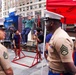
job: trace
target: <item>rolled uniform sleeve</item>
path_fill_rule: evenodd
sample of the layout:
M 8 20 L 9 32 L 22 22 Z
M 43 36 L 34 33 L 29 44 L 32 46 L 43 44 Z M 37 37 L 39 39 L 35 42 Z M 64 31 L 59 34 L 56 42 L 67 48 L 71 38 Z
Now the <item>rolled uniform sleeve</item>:
M 3 50 L 1 50 L 0 55 L 0 59 L 2 68 L 5 70 L 11 67 L 9 57 L 7 50 L 4 46 L 3 48 L 2 46 Z
M 72 44 L 70 40 L 65 38 L 60 38 L 56 41 L 55 46 L 55 48 L 57 51 L 63 63 L 64 62 L 73 62 L 72 54 L 73 50 Z

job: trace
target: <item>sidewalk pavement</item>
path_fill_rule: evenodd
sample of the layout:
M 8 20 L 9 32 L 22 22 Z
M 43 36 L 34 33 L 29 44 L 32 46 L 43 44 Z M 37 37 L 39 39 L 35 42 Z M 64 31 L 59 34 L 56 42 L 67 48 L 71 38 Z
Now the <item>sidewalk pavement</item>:
M 13 53 L 11 49 L 8 49 L 9 54 L 12 68 L 13 68 L 14 74 L 15 75 L 48 75 L 48 67 L 47 62 L 44 58 L 41 62 L 42 63 L 39 63 L 36 65 L 30 68 L 28 67 L 17 64 L 13 63 L 12 61 L 15 55 L 14 52 Z M 23 64 L 31 65 L 31 62 L 35 59 L 32 58 L 26 57 L 24 58 L 23 58 L 19 60 L 16 61 Z M 27 56 L 27 55 L 30 56 L 35 56 L 36 54 L 37 53 L 23 51 L 23 53 Z M 22 57 L 22 54 L 21 55 Z M 43 65 L 43 66 L 42 67 L 42 65 Z

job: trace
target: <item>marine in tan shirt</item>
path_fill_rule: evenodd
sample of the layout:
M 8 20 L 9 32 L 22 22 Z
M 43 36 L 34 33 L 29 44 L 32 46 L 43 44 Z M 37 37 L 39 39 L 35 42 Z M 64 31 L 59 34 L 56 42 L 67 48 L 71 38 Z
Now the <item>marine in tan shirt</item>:
M 0 43 L 0 75 L 13 75 L 13 71 L 10 64 L 9 56 L 7 50 L 7 48 L 3 45 Z M 4 40 L 5 36 L 5 30 L 4 32 L 5 29 L 3 25 L 0 25 L 0 40 Z
M 66 71 L 64 67 L 63 63 L 69 62 L 73 62 L 72 54 L 73 52 L 73 42 L 70 37 L 65 31 L 60 28 L 62 27 L 59 27 L 54 33 L 49 43 L 49 50 L 48 48 L 49 53 L 48 51 L 49 55 L 48 60 L 51 62 L 49 64 L 51 69 L 53 69 L 57 71 L 64 72 Z
M 76 68 L 74 64 L 72 56 L 73 52 L 73 42 L 69 35 L 65 32 L 67 31 L 64 31 L 61 27 L 61 23 L 60 19 L 64 16 L 54 13 L 53 13 L 49 11 L 45 11 L 46 23 L 45 22 L 47 30 L 53 34 L 51 39 L 50 40 L 48 50 L 48 56 L 47 60 L 48 58 L 49 67 L 49 71 L 48 75 L 76 75 Z

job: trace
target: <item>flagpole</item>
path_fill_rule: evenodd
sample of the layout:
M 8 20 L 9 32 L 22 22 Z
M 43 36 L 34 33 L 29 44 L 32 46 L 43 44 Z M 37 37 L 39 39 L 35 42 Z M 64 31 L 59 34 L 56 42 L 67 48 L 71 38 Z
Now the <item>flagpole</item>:
M 47 18 L 44 19 L 45 24 L 44 27 L 44 38 L 43 49 L 42 59 L 44 59 L 44 55 L 45 49 L 45 45 L 46 33 L 46 22 Z M 43 75 L 43 67 L 44 63 L 43 65 L 44 61 L 42 61 L 42 66 L 41 71 L 41 75 Z

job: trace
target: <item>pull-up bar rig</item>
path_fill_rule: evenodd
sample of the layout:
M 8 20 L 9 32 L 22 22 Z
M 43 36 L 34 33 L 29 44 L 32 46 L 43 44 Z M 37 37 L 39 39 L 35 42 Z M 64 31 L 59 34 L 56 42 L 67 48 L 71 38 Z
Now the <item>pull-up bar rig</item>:
M 13 63 L 23 66 L 31 68 L 32 67 L 38 63 L 38 50 L 37 52 L 38 49 L 36 45 L 36 47 L 30 46 L 31 48 L 33 48 L 31 47 L 36 48 L 36 54 L 35 57 L 26 55 L 24 53 L 21 49 L 20 52 L 20 54 L 18 59 L 15 57 L 12 61 Z M 16 60 L 19 60 L 23 58 L 24 58 L 26 57 L 33 58 L 33 61 L 31 65 L 30 66 L 25 64 L 20 63 Z M 28 47 L 27 45 L 24 46 Z M 22 53 L 23 56 L 21 56 Z M 27 59 L 25 59 L 25 60 L 26 60 Z

